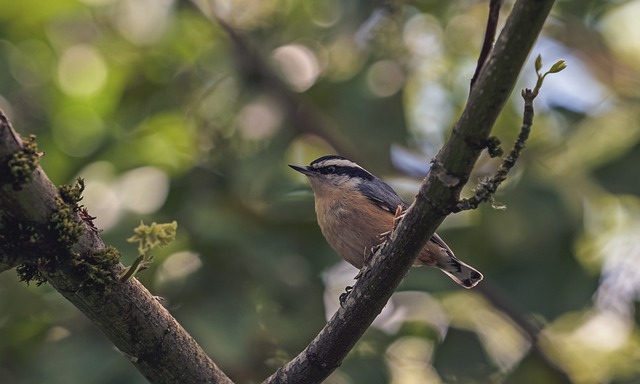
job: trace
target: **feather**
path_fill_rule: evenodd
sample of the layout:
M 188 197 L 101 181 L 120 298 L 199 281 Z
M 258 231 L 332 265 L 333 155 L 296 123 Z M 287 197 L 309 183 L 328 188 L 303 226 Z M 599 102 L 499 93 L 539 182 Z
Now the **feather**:
M 380 179 L 376 178 L 376 183 L 359 183 L 357 186 L 358 190 L 366 197 L 380 208 L 394 215 L 399 204 L 404 210 L 409 206 L 403 200 L 390 186 Z

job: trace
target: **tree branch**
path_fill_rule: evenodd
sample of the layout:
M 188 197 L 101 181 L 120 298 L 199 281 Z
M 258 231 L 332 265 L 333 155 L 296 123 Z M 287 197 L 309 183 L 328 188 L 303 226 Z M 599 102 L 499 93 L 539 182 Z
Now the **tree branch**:
M 502 161 L 495 174 L 489 179 L 480 183 L 473 196 L 469 198 L 460 200 L 457 204 L 453 212 L 475 209 L 482 203 L 487 201 L 492 198 L 497 189 L 506 179 L 508 174 L 515 164 L 525 146 L 531 130 L 534 114 L 533 102 L 536 96 L 530 89 L 522 90 L 522 96 L 524 100 L 524 106 L 523 121 L 520 132 L 512 148 L 509 153 Z
M 58 291 L 89 318 L 137 368 L 151 383 L 231 383 L 230 379 L 221 371 L 194 340 L 156 299 L 135 278 L 126 283 L 117 283 L 114 277 L 125 268 L 119 263 L 105 274 L 111 277 L 105 280 L 102 289 L 94 289 L 88 282 L 84 267 L 107 248 L 97 234 L 87 226 L 70 250 L 81 264 L 62 262 L 57 269 L 43 268 L 46 257 L 58 257 L 62 260 L 64 255 L 43 255 L 38 247 L 14 247 L 15 253 L 3 251 L 1 255 L 0 271 L 24 262 L 33 263 Z M 38 165 L 30 178 L 16 189 L 7 172 L 1 171 L 2 177 L 0 181 L 1 233 L 14 230 L 18 227 L 37 229 L 47 228 L 53 217 L 60 209 L 60 194 Z M 4 170 L 8 159 L 23 150 L 24 143 L 13 129 L 4 114 L 0 111 L 0 167 Z M 75 213 L 76 224 L 85 225 L 81 218 Z M 48 244 L 49 248 L 58 249 L 59 244 Z M 39 238 L 40 232 L 32 231 L 34 238 Z
M 519 72 L 553 4 L 553 0 L 540 1 L 518 0 L 497 43 L 481 71 L 469 97 L 468 103 L 450 138 L 436 158 L 429 177 L 421 187 L 416 199 L 390 239 L 376 254 L 365 268 L 348 298 L 344 309 L 339 309 L 325 327 L 301 354 L 265 381 L 271 383 L 312 383 L 322 381 L 337 367 L 382 309 L 411 266 L 417 254 L 447 215 L 454 211 L 460 194 L 480 153 L 485 146 L 493 124 L 512 90 Z M 196 383 L 231 382 L 186 332 L 137 280 L 121 284 L 110 280 L 104 290 L 89 290 L 73 265 L 66 264 L 55 270 L 42 270 L 51 284 L 95 323 L 150 381 L 161 383 Z M 58 192 L 38 166 L 19 192 L 3 177 L 0 181 L 0 203 L 3 221 L 7 216 L 26 225 L 45 226 L 58 208 Z M 21 150 L 24 145 L 4 116 L 0 114 L 0 161 Z M 86 229 L 71 250 L 87 260 L 106 248 L 95 232 Z M 31 251 L 20 255 L 2 252 L 0 256 L 0 270 L 26 261 L 33 262 L 42 256 Z M 112 278 L 124 269 L 118 264 L 110 271 Z
M 415 200 L 389 240 L 374 256 L 365 268 L 346 301 L 345 307 L 338 310 L 312 342 L 295 358 L 267 379 L 265 383 L 317 383 L 322 381 L 337 367 L 380 312 L 413 263 L 417 254 L 434 233 L 445 217 L 455 209 L 461 190 L 466 183 L 501 109 L 511 93 L 520 71 L 553 5 L 553 0 L 536 1 L 518 0 L 515 5 L 497 42 L 479 76 L 460 119 L 455 126 L 451 136 L 435 159 L 430 174 L 421 187 Z
M 470 89 L 473 88 L 482 69 L 493 46 L 497 29 L 497 25 L 499 20 L 500 9 L 504 0 L 490 0 L 489 13 L 482 46 L 475 71 L 470 82 Z

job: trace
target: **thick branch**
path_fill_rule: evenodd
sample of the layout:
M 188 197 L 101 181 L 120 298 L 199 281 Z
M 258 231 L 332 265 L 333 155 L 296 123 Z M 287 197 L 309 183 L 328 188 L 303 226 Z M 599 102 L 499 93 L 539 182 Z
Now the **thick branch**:
M 0 219 L 4 219 L 9 216 L 13 217 L 20 222 L 47 222 L 49 213 L 56 207 L 55 198 L 56 190 L 41 169 L 37 167 L 30 176 L 33 182 L 24 184 L 20 191 L 16 191 L 14 184 L 10 179 L 11 175 L 7 164 L 10 160 L 12 155 L 22 150 L 24 146 L 23 141 L 20 137 L 11 127 L 6 117 L 0 112 Z M 25 255 L 9 251 L 4 245 L 0 250 L 0 272 L 11 269 L 27 260 Z M 47 181 L 51 188 L 44 193 L 36 186 L 45 185 Z
M 503 106 L 512 91 L 518 75 L 553 5 L 553 0 L 536 1 L 518 0 L 515 5 L 498 40 L 471 93 L 467 105 L 450 138 L 436 158 L 428 178 L 422 185 L 414 202 L 388 243 L 373 257 L 369 265 L 365 267 L 347 300 L 344 308 L 340 308 L 314 340 L 293 360 L 267 379 L 266 383 L 317 383 L 327 377 L 341 362 L 382 309 L 412 264 L 417 254 L 444 219 L 453 209 L 478 157 Z
M 73 265 L 62 265 L 58 270 L 41 270 L 51 285 L 89 318 L 135 366 L 152 383 L 227 383 L 231 382 L 193 339 L 155 298 L 135 279 L 123 284 L 110 280 L 104 290 L 89 289 Z M 58 207 L 56 202 L 57 190 L 38 165 L 30 182 L 23 185 L 21 190 L 15 190 L 5 174 L 0 182 L 0 208 L 3 218 L 10 216 L 13 221 L 44 228 Z M 0 161 L 4 162 L 8 157 L 22 149 L 24 143 L 13 130 L 4 115 L 0 111 Z M 72 250 L 87 260 L 106 247 L 94 231 L 86 229 Z M 13 264 L 26 261 L 35 261 L 43 255 L 27 251 L 18 255 L 10 255 Z M 115 277 L 124 267 L 119 263 L 110 274 Z M 11 264 L 0 264 L 4 268 Z

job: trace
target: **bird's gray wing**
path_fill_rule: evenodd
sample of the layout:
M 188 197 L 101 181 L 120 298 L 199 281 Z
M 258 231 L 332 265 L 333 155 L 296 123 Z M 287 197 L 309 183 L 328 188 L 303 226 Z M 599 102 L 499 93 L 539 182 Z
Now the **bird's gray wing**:
M 364 196 L 365 196 L 375 204 L 385 211 L 395 214 L 396 210 L 399 205 L 405 210 L 408 206 L 396 192 L 387 184 L 383 181 L 376 178 L 372 182 L 360 183 L 357 187 Z

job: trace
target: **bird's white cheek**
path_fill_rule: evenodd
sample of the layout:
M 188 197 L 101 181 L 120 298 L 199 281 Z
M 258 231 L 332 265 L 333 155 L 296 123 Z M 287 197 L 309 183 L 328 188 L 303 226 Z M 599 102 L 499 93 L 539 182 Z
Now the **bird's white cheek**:
M 315 177 L 310 177 L 309 180 L 311 186 L 316 196 L 316 200 L 319 196 L 325 195 L 324 194 L 330 191 L 326 183 L 319 179 Z

